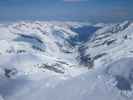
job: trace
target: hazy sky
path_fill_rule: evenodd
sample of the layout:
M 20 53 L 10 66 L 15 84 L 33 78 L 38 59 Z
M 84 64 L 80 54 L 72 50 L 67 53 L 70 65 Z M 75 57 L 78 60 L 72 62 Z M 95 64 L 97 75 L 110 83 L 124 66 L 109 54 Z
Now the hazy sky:
M 133 0 L 0 0 L 0 21 L 7 21 L 26 20 L 70 20 L 83 21 L 102 22 L 111 22 L 127 20 L 133 20 Z

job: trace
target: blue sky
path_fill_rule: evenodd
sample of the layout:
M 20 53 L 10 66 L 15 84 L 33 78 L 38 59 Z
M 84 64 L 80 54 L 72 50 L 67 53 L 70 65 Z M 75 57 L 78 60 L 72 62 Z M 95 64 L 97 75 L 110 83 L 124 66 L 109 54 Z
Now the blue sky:
M 116 22 L 126 20 L 133 20 L 133 12 L 132 14 L 133 6 L 133 0 L 0 0 L 0 21 L 8 21 L 27 20 L 63 20 L 82 21 L 101 22 Z

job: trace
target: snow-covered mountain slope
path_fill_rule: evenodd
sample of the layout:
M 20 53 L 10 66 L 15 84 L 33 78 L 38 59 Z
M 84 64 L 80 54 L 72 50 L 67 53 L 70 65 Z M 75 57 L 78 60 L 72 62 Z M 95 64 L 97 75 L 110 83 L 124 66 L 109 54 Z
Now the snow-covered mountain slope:
M 73 27 L 66 24 L 64 26 L 64 23 L 60 23 L 56 24 L 55 22 L 51 23 L 45 22 L 30 22 L 24 23 L 26 22 L 22 22 L 18 23 L 15 23 L 8 25 L 1 25 L 0 30 L 1 37 L 0 38 L 0 43 L 1 47 L 0 51 L 1 55 L 1 59 L 2 59 L 1 64 L 3 67 L 3 64 L 8 63 L 13 66 L 24 66 L 27 68 L 22 68 L 25 70 L 29 70 L 29 72 L 33 72 L 31 70 L 35 69 L 36 71 L 36 67 L 38 67 L 44 69 L 48 67 L 44 65 L 55 66 L 54 70 L 64 73 L 64 70 L 65 66 L 73 66 L 76 62 L 75 58 L 76 56 L 76 49 L 72 47 L 70 43 L 69 42 L 68 38 L 77 34 L 69 29 L 69 27 Z M 53 68 L 51 67 L 50 69 L 48 66 L 49 70 L 53 70 Z M 55 68 L 58 67 L 60 66 L 60 69 Z M 63 71 L 59 71 L 61 68 Z M 30 67 L 26 67 L 28 66 L 32 66 Z M 63 66 L 64 66 L 63 69 L 62 66 Z M 8 57 L 8 61 L 7 59 Z
M 105 24 L 101 23 L 95 24 L 75 22 L 41 22 L 37 21 L 35 22 L 19 22 L 8 24 L 1 24 L 0 27 L 0 92 L 0 100 L 37 100 L 84 100 L 88 99 L 95 100 L 132 100 L 133 98 L 132 94 L 133 92 L 132 86 L 133 68 L 132 64 L 133 60 L 133 44 L 132 46 L 133 38 L 133 23 L 126 21 L 122 23 L 114 24 Z
M 97 31 L 93 37 L 92 37 L 91 41 L 88 41 L 88 42 L 84 44 L 84 48 L 88 48 L 86 49 L 85 50 L 85 55 L 88 55 L 88 57 L 94 59 L 92 60 L 99 59 L 104 59 L 109 62 L 111 63 L 112 61 L 125 57 L 129 57 L 131 56 L 132 58 L 132 50 L 133 46 L 132 43 L 133 39 L 132 41 L 133 33 L 132 35 L 133 29 L 133 24 L 127 21 L 120 24 L 110 25 L 108 25 L 106 26 Z

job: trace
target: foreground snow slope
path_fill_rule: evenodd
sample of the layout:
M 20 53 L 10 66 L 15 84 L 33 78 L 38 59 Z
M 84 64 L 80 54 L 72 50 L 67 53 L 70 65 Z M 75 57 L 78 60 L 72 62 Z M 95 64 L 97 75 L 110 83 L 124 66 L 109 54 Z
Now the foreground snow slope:
M 19 77 L 16 79 L 11 81 L 11 80 L 6 83 L 8 87 L 5 87 L 6 94 L 6 100 L 31 100 L 29 99 L 35 100 L 39 99 L 40 100 L 54 100 L 52 99 L 59 100 L 84 100 L 88 99 L 95 100 L 121 100 L 132 100 L 133 96 L 132 87 L 132 77 L 131 79 L 133 73 L 132 72 L 133 66 L 127 66 L 129 65 L 133 65 L 133 58 L 125 58 L 117 61 L 113 63 L 106 67 L 100 66 L 96 69 L 91 69 L 87 72 L 76 77 L 65 80 L 63 79 L 59 79 L 59 75 L 58 77 L 53 77 L 43 78 L 40 80 L 32 80 Z M 119 68 L 116 67 L 119 66 Z M 17 91 L 17 93 L 14 92 Z M 18 83 L 21 82 L 23 83 Z M 12 88 L 13 85 L 13 90 Z M 3 92 L 5 91 L 0 91 Z
M 119 24 L 96 24 L 73 22 L 37 22 L 18 22 L 10 24 L 1 24 L 0 27 L 0 85 L 0 100 L 37 100 L 85 100 L 89 99 L 94 100 L 132 100 L 133 98 L 133 58 L 133 44 L 132 46 L 133 38 L 133 23 L 126 21 Z

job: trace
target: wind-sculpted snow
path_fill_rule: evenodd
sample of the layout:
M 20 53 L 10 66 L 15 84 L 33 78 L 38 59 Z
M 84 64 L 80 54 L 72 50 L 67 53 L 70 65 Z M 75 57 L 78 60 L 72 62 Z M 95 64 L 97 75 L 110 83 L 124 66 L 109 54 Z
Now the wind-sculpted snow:
M 114 24 L 95 24 L 75 22 L 42 22 L 36 21 L 34 22 L 19 22 L 3 25 L 5 24 L 0 25 L 0 83 L 0 100 L 132 100 L 133 98 L 133 43 L 132 45 L 133 39 L 133 23 L 126 21 L 122 23 Z

